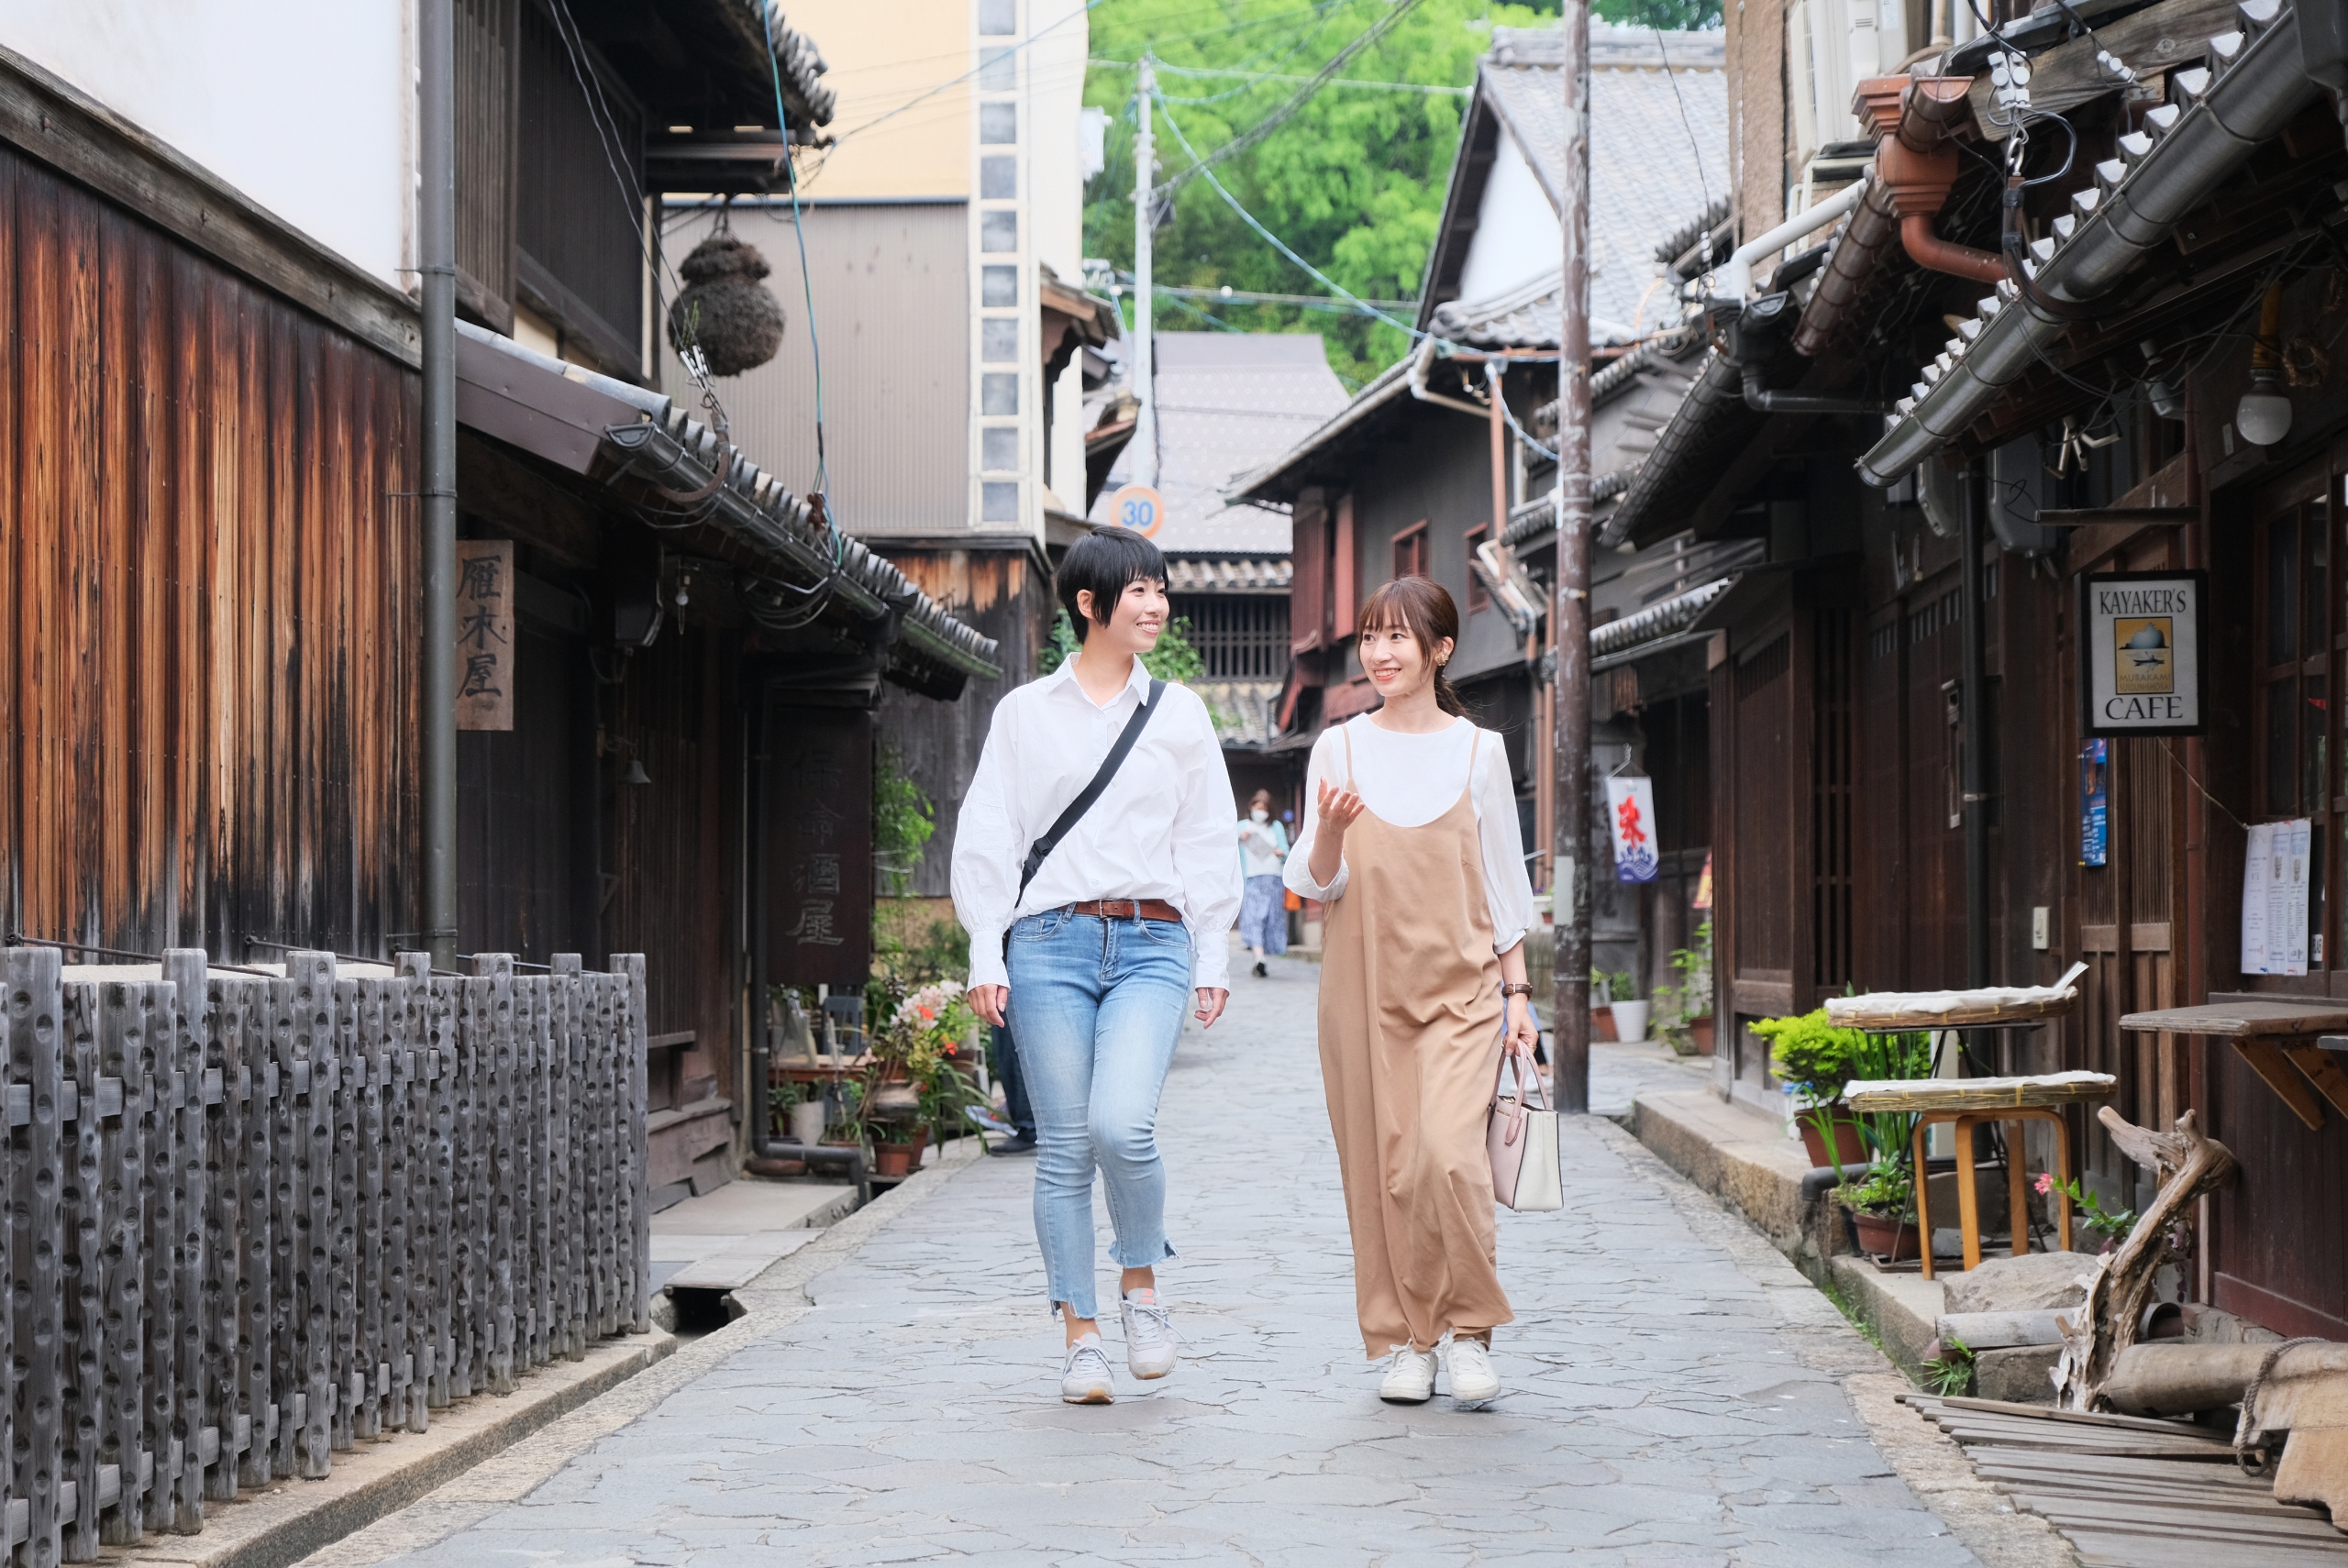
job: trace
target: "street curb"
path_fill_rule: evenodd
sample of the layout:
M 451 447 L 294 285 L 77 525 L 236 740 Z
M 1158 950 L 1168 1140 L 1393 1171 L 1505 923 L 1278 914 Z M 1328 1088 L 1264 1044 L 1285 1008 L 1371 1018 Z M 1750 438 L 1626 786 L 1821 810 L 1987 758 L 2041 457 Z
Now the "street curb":
M 227 1504 L 208 1504 L 204 1531 L 194 1536 L 153 1536 L 134 1551 L 138 1563 L 187 1564 L 194 1568 L 283 1568 L 416 1500 L 670 1356 L 677 1342 L 658 1330 L 650 1335 L 622 1335 L 592 1346 L 581 1363 L 557 1362 L 526 1375 L 512 1396 L 482 1395 L 434 1413 L 425 1434 L 400 1433 L 335 1455 L 333 1473 L 320 1481 L 285 1480 Z
M 315 1540 L 313 1568 L 349 1568 L 421 1551 L 535 1490 L 572 1459 L 744 1350 L 791 1328 L 814 1304 L 806 1287 L 813 1280 L 851 1260 L 868 1240 L 983 1157 L 978 1138 L 962 1138 L 940 1152 L 937 1159 L 731 1293 L 742 1313 L 723 1328 L 681 1345 L 637 1375 L 586 1398 L 501 1452 L 493 1452 L 402 1503 L 403 1507 L 430 1499 L 428 1517 L 411 1520 L 397 1509 L 354 1520 L 344 1538 Z

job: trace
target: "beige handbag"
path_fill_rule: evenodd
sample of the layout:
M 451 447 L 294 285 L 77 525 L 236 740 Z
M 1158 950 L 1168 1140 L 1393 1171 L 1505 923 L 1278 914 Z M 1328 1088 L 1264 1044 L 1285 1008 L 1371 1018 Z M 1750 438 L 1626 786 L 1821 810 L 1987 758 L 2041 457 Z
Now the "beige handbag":
M 1549 1212 L 1562 1209 L 1562 1185 L 1557 1119 L 1543 1093 L 1533 1053 L 1504 1042 L 1488 1121 L 1487 1143 L 1497 1201 L 1518 1212 Z M 1513 1092 L 1501 1093 L 1500 1079 L 1512 1060 L 1516 1064 Z

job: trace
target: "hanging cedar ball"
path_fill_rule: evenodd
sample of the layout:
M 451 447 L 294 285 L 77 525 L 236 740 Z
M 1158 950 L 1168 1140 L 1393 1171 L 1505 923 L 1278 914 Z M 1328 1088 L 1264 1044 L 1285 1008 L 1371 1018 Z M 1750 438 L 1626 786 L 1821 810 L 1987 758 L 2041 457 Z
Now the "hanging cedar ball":
M 771 293 L 759 282 L 771 270 L 759 249 L 724 231 L 699 243 L 680 268 L 687 285 L 670 307 L 669 321 L 670 344 L 680 351 L 697 340 L 705 355 L 710 374 L 721 377 L 736 376 L 768 362 L 780 349 L 785 327 L 784 311 Z

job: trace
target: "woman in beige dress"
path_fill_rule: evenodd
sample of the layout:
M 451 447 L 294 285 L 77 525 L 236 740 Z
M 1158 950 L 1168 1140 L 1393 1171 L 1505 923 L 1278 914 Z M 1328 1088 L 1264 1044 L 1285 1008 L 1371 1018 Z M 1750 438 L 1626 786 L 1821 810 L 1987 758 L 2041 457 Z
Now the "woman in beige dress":
M 1307 784 L 1317 809 L 1286 863 L 1289 887 L 1327 904 L 1319 1010 L 1321 1059 L 1354 1246 L 1357 1311 L 1367 1355 L 1392 1358 L 1379 1395 L 1390 1403 L 1418 1404 L 1431 1397 L 1445 1342 L 1453 1398 L 1480 1405 L 1501 1393 L 1489 1353 L 1492 1329 L 1513 1319 L 1496 1273 L 1494 1199 L 1484 1132 L 1506 1032 L 1530 1059 L 1535 1038 L 1522 942 L 1534 917 L 1512 784 L 1502 739 L 1472 724 L 1442 672 L 1456 644 L 1458 615 L 1449 593 L 1427 579 L 1409 576 L 1379 588 L 1360 613 L 1360 661 L 1383 707 L 1324 733 L 1311 758 Z

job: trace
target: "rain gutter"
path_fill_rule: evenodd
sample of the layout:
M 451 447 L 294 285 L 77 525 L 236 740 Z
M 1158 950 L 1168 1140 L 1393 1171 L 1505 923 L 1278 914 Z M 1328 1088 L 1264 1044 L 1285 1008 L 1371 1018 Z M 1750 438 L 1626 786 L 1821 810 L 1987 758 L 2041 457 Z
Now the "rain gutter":
M 2074 323 L 2059 307 L 2093 302 L 2118 286 L 2137 264 L 2314 99 L 2319 90 L 2303 63 L 2298 16 L 2276 0 L 2252 0 L 2239 8 L 2245 32 L 2221 35 L 2208 43 L 2209 66 L 2173 73 L 2178 101 L 2151 111 L 2143 130 L 2120 138 L 2117 157 L 2096 165 L 2094 185 L 2073 195 L 2070 212 L 2054 222 L 2052 234 L 2032 245 L 2027 276 L 2055 309 L 2027 300 L 2011 281 L 2000 282 L 1898 408 L 1899 419 L 1856 466 L 1861 480 L 1878 488 L 1889 486 L 1966 430 L 2005 389 L 2021 380 L 2049 344 Z

